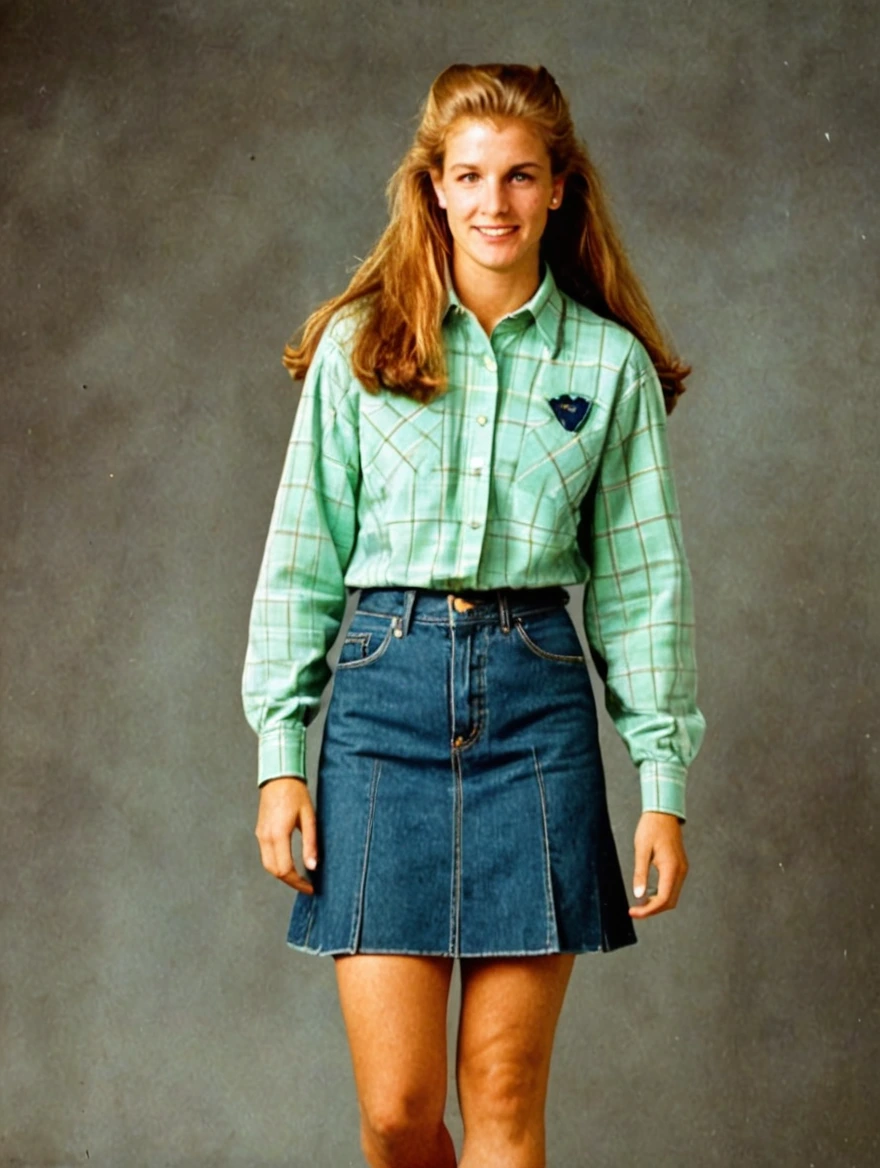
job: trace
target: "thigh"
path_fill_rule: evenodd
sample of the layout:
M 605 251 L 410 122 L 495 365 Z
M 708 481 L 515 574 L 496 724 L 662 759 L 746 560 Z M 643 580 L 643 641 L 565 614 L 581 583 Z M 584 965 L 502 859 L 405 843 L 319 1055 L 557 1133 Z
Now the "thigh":
M 478 1118 L 483 1107 L 493 1108 L 500 1097 L 518 1097 L 520 1104 L 531 1102 L 538 1111 L 543 1111 L 556 1026 L 574 963 L 574 953 L 525 957 L 461 959 L 461 1000 L 456 1067 L 462 1116 Z
M 358 1098 L 368 1116 L 404 1105 L 419 1111 L 437 1109 L 441 1116 L 445 1102 L 447 1075 L 446 1032 L 448 994 L 454 962 L 452 958 L 405 955 L 353 954 L 334 958 L 341 1006 L 350 1046 Z

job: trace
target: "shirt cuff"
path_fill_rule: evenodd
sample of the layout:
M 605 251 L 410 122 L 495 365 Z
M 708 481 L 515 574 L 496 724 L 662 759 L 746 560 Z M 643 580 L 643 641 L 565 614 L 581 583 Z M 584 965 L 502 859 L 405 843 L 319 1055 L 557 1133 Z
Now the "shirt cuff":
M 289 723 L 283 726 L 272 729 L 260 735 L 258 749 L 258 787 L 272 778 L 291 776 L 305 779 L 306 755 L 306 735 L 305 726 L 301 723 Z
M 682 823 L 686 820 L 686 810 L 685 793 L 687 768 L 683 765 L 672 762 L 649 761 L 641 762 L 639 773 L 643 812 L 653 811 L 675 814 Z

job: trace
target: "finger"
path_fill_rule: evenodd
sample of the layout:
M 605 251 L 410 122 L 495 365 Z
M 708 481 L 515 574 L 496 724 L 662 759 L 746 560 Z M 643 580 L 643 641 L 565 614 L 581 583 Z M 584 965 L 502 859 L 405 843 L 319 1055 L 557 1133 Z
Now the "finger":
M 292 854 L 292 832 L 288 834 L 282 834 L 273 840 L 274 848 L 274 873 L 278 879 L 299 891 L 308 894 L 312 894 L 313 890 L 311 883 L 296 869 Z
M 656 866 L 658 871 L 658 887 L 656 896 L 652 897 L 650 903 L 654 912 L 662 911 L 674 905 L 674 901 L 670 903 L 676 888 L 677 864 L 674 860 L 660 861 Z
M 309 895 L 314 895 L 314 889 L 311 883 L 298 872 L 294 865 L 289 872 L 278 877 L 283 882 L 292 887 L 297 891 Z
M 278 879 L 299 891 L 308 894 L 313 894 L 312 885 L 298 872 L 294 864 L 291 849 L 292 829 L 268 832 L 261 828 L 258 838 L 262 863 L 265 870 Z
M 647 886 L 652 849 L 650 845 L 642 842 L 638 838 L 635 843 L 635 851 L 633 885 L 633 894 L 638 902 L 644 897 Z
M 647 897 L 643 904 L 630 909 L 630 915 L 635 918 L 642 918 L 654 915 L 674 908 L 677 903 L 678 895 L 681 884 L 681 868 L 676 860 L 667 860 L 655 865 L 659 874 L 657 891 Z
M 670 899 L 668 907 L 673 908 L 677 906 L 688 870 L 687 860 L 683 860 L 678 866 L 676 870 L 674 887 Z
M 315 812 L 311 803 L 307 803 L 301 808 L 301 824 L 303 859 L 306 868 L 311 870 L 317 867 L 318 857 L 316 822 Z

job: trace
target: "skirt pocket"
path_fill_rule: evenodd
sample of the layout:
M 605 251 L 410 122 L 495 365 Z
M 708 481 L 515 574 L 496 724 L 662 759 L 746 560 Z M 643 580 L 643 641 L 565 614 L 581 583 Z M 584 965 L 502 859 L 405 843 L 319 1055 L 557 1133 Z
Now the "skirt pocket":
M 336 666 L 337 671 L 369 666 L 384 655 L 400 622 L 400 617 L 356 613 L 343 641 Z
M 585 660 L 577 631 L 567 611 L 562 608 L 550 612 L 513 617 L 513 625 L 522 643 L 531 653 L 540 658 L 566 664 L 585 666 Z

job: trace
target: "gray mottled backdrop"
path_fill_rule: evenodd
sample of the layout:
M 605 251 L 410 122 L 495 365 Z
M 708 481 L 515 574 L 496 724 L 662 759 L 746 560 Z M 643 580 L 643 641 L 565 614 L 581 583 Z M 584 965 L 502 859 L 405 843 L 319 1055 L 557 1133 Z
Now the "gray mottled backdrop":
M 696 596 L 705 746 L 691 774 L 687 843 L 692 869 L 678 910 L 641 924 L 635 949 L 579 958 L 560 1027 L 547 1114 L 552 1165 L 869 1167 L 878 1161 L 878 472 L 878 20 L 872 0 L 611 2 L 292 3 L 11 0 L 0 8 L 2 219 L 2 820 L 2 1077 L 0 1163 L 25 1166 L 270 1168 L 359 1164 L 356 1101 L 331 964 L 285 948 L 291 893 L 261 869 L 256 841 L 255 741 L 239 710 L 248 608 L 298 392 L 279 363 L 282 346 L 310 309 L 342 286 L 385 222 L 384 184 L 407 144 L 429 82 L 448 62 L 502 59 L 547 64 L 569 95 L 578 126 L 607 182 L 626 243 L 667 329 L 695 373 L 669 427 Z M 638 809 L 636 775 L 606 719 L 603 729 L 613 819 L 628 883 Z M 449 1124 L 461 1133 L 451 1089 Z

